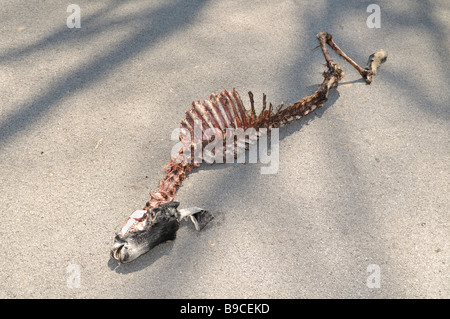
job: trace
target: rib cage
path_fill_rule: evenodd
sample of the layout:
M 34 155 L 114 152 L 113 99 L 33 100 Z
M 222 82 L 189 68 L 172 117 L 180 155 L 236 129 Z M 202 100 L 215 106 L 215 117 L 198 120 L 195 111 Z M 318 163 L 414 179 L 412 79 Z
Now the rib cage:
M 239 128 L 246 129 L 252 126 L 255 118 L 254 112 L 246 110 L 237 91 L 234 89 L 232 93 L 224 89 L 219 96 L 217 93 L 211 94 L 210 99 L 204 101 L 203 103 L 199 101 L 192 103 L 192 108 L 186 111 L 186 118 L 182 120 L 180 126 L 188 131 L 191 136 L 191 141 L 194 140 L 194 133 L 193 128 L 195 120 L 202 122 L 203 132 L 201 133 L 206 133 L 208 128 L 215 129 L 217 137 L 222 138 L 226 135 L 226 129 L 235 129 Z M 205 134 L 205 141 L 210 142 L 214 139 Z M 184 136 L 180 135 L 180 140 L 183 140 Z
M 180 134 L 179 138 L 185 146 L 191 149 L 191 159 L 189 163 L 183 160 L 183 148 L 179 151 L 177 156 L 171 160 L 166 169 L 166 177 L 161 181 L 158 191 L 150 193 L 151 198 L 144 209 L 150 209 L 174 200 L 176 190 L 192 168 L 201 165 L 193 160 L 195 155 L 203 151 L 204 147 L 216 139 L 221 139 L 224 144 L 228 135 L 227 129 L 241 129 L 245 131 L 249 128 L 254 128 L 257 132 L 256 138 L 246 140 L 246 145 L 236 145 L 238 141 L 234 141 L 232 157 L 237 157 L 243 148 L 247 148 L 249 143 L 256 142 L 257 137 L 261 135 L 260 128 L 266 128 L 265 133 L 269 133 L 271 129 L 289 123 L 302 117 L 323 104 L 326 100 L 330 79 L 326 78 L 322 84 L 327 89 L 325 95 L 320 88 L 313 94 L 302 99 L 296 103 L 283 108 L 284 104 L 277 105 L 275 112 L 271 102 L 267 110 L 266 95 L 263 93 L 263 104 L 262 111 L 256 115 L 252 91 L 248 92 L 251 105 L 250 109 L 246 109 L 236 89 L 232 91 L 223 90 L 220 94 L 212 93 L 208 100 L 192 102 L 192 107 L 185 112 L 185 117 L 180 124 Z M 201 124 L 201 140 L 195 140 L 194 127 L 196 121 Z M 207 134 L 210 129 L 214 130 L 216 134 Z M 230 154 L 225 152 L 224 157 Z
M 253 113 L 245 108 L 237 91 L 234 88 L 232 92 L 223 89 L 220 95 L 216 93 L 211 94 L 210 98 L 202 102 L 198 101 L 192 103 L 192 108 L 186 111 L 186 118 L 181 121 L 180 128 L 185 130 L 180 130 L 180 139 L 186 147 L 195 150 L 191 154 L 191 162 L 194 162 L 194 158 L 199 152 L 203 152 L 203 149 L 206 144 L 210 143 L 216 139 L 222 140 L 224 144 L 229 134 L 229 129 L 241 129 L 245 131 L 247 128 L 252 127 L 255 117 Z M 197 141 L 194 131 L 194 122 L 196 121 L 201 124 L 202 129 L 201 133 L 202 139 Z M 212 130 L 215 134 L 210 134 Z M 236 152 L 233 156 L 237 156 Z M 234 151 L 237 148 L 233 147 Z

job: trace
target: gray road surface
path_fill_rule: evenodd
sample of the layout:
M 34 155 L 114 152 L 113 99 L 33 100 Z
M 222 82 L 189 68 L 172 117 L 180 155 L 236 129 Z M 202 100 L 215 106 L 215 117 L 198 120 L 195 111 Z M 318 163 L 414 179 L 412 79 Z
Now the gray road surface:
M 449 47 L 450 6 L 447 1 L 101 1 L 76 1 L 81 9 L 81 28 L 67 28 L 67 4 L 59 1 L 7 1 L 0 6 L 0 105 L 0 298 L 321 298 L 450 298 L 450 240 Z M 193 100 L 207 98 L 211 92 L 236 88 L 248 106 L 247 90 L 252 90 L 260 106 L 263 91 L 273 103 L 293 102 L 315 90 L 324 69 L 320 50 L 311 50 L 317 45 L 316 34 L 322 30 L 332 33 L 340 47 L 360 64 L 365 64 L 369 55 L 382 47 L 390 55 L 371 86 L 365 84 L 351 66 L 335 56 L 347 75 L 321 110 L 280 130 L 279 173 L 260 175 L 261 164 L 216 165 L 200 169 L 187 178 L 177 197 L 183 207 L 198 206 L 211 210 L 217 218 L 200 234 L 188 223 L 182 225 L 176 241 L 161 245 L 132 264 L 119 266 L 108 258 L 113 235 L 135 209 L 141 209 L 157 185 L 174 144 L 169 138 Z M 368 28 L 366 8 L 373 2 L 381 7 L 381 28 Z M 367 284 L 379 270 L 380 288 Z

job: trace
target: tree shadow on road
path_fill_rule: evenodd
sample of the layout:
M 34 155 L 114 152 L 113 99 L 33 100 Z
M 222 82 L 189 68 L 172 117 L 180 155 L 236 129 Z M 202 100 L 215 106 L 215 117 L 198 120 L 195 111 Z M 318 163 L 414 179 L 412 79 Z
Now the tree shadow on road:
M 0 55 L 2 64 L 19 60 L 25 61 L 36 52 L 49 49 L 67 42 L 74 41 L 79 45 L 102 32 L 107 30 L 109 26 L 119 24 L 137 26 L 134 34 L 106 52 L 90 61 L 69 74 L 56 84 L 49 87 L 35 99 L 17 106 L 13 112 L 3 118 L 0 124 L 0 148 L 13 137 L 34 125 L 47 115 L 57 103 L 64 99 L 68 91 L 72 93 L 89 86 L 95 85 L 122 64 L 140 53 L 153 48 L 174 32 L 186 26 L 195 18 L 198 11 L 206 4 L 207 0 L 193 2 L 188 5 L 180 1 L 170 2 L 155 9 L 151 7 L 144 11 L 136 13 L 121 19 L 108 19 L 108 14 L 122 5 L 122 1 L 111 1 L 107 7 L 98 12 L 82 19 L 82 28 L 75 33 L 64 24 L 60 28 L 49 35 L 33 44 L 20 48 L 12 49 Z

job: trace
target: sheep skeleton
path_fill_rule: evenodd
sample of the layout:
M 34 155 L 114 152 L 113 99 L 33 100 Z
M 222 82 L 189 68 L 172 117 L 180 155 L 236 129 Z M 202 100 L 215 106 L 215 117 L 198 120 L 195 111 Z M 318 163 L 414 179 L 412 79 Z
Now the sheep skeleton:
M 224 144 L 228 129 L 246 129 L 253 128 L 257 131 L 264 129 L 269 133 L 271 129 L 276 128 L 301 118 L 325 103 L 330 89 L 337 86 L 344 75 L 343 70 L 331 58 L 327 48 L 327 44 L 340 56 L 357 70 L 369 85 L 372 81 L 378 67 L 387 58 L 387 54 L 382 50 L 370 55 L 367 68 L 362 68 L 344 53 L 334 42 L 331 34 L 321 31 L 317 36 L 321 50 L 326 61 L 327 71 L 322 73 L 324 79 L 315 92 L 286 107 L 282 104 L 274 108 L 271 102 L 267 109 L 266 95 L 263 93 L 263 107 L 260 113 L 256 114 L 252 92 L 248 92 L 250 103 L 250 109 L 246 109 L 236 89 L 230 91 L 224 90 L 219 94 L 213 93 L 208 100 L 193 102 L 190 110 L 186 111 L 185 118 L 181 121 L 179 138 L 185 145 L 170 161 L 166 168 L 166 175 L 160 182 L 158 190 L 150 193 L 151 198 L 142 210 L 136 211 L 132 214 L 118 235 L 119 240 L 134 232 L 140 232 L 148 230 L 159 216 L 156 208 L 170 205 L 176 212 L 176 216 L 179 220 L 185 217 L 190 217 L 198 230 L 205 226 L 213 217 L 208 212 L 198 208 L 194 208 L 186 210 L 177 210 L 178 203 L 174 206 L 172 205 L 177 190 L 188 173 L 194 168 L 201 165 L 194 160 L 194 155 L 203 150 L 206 145 L 217 139 Z M 194 137 L 194 125 L 201 123 L 202 133 L 200 139 Z M 191 150 L 191 160 L 186 160 L 185 153 L 187 149 Z M 216 134 L 206 134 L 212 128 Z M 235 147 L 234 156 L 239 154 Z M 145 217 L 146 223 L 140 223 Z M 117 254 L 112 253 L 113 257 L 117 258 Z

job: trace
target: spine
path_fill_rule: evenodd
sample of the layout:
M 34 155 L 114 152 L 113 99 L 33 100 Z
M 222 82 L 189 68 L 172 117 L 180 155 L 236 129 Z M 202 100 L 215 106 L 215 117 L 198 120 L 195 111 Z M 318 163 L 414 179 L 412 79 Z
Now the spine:
M 190 164 L 183 161 L 175 160 L 172 159 L 166 167 L 166 173 L 164 178 L 160 181 L 160 185 L 158 190 L 150 193 L 151 198 L 143 209 L 146 210 L 155 208 L 160 205 L 169 203 L 175 198 L 176 192 L 178 188 L 191 170 L 193 165 Z M 179 155 L 181 157 L 181 149 Z
M 371 83 L 379 65 L 386 60 L 387 54 L 383 51 L 379 51 L 371 56 L 367 67 L 363 69 L 344 53 L 333 40 L 331 34 L 321 31 L 317 36 L 328 70 L 322 73 L 324 80 L 313 94 L 305 97 L 293 104 L 286 107 L 282 104 L 274 108 L 271 102 L 267 110 L 266 94 L 263 94 L 263 101 L 262 110 L 257 116 L 252 92 L 248 92 L 251 108 L 246 109 L 236 89 L 232 91 L 223 90 L 220 94 L 213 93 L 208 100 L 193 102 L 180 124 L 181 132 L 179 138 L 185 146 L 181 149 L 176 157 L 171 159 L 166 169 L 166 175 L 160 182 L 159 190 L 150 193 L 151 199 L 146 204 L 145 209 L 151 209 L 170 202 L 174 199 L 177 189 L 192 169 L 201 165 L 194 161 L 195 155 L 202 155 L 204 147 L 213 141 L 225 143 L 228 133 L 228 129 L 244 129 L 253 128 L 257 130 L 261 128 L 266 128 L 268 134 L 272 128 L 277 128 L 300 118 L 321 107 L 327 100 L 329 90 L 337 85 L 344 75 L 343 71 L 331 58 L 327 49 L 328 45 L 355 68 L 367 82 Z M 201 123 L 201 139 L 196 138 L 194 133 L 196 123 Z M 186 148 L 190 148 L 190 163 L 186 163 L 183 152 Z M 232 155 L 236 157 L 238 152 L 235 141 Z M 248 143 L 256 141 L 245 141 L 248 148 Z

